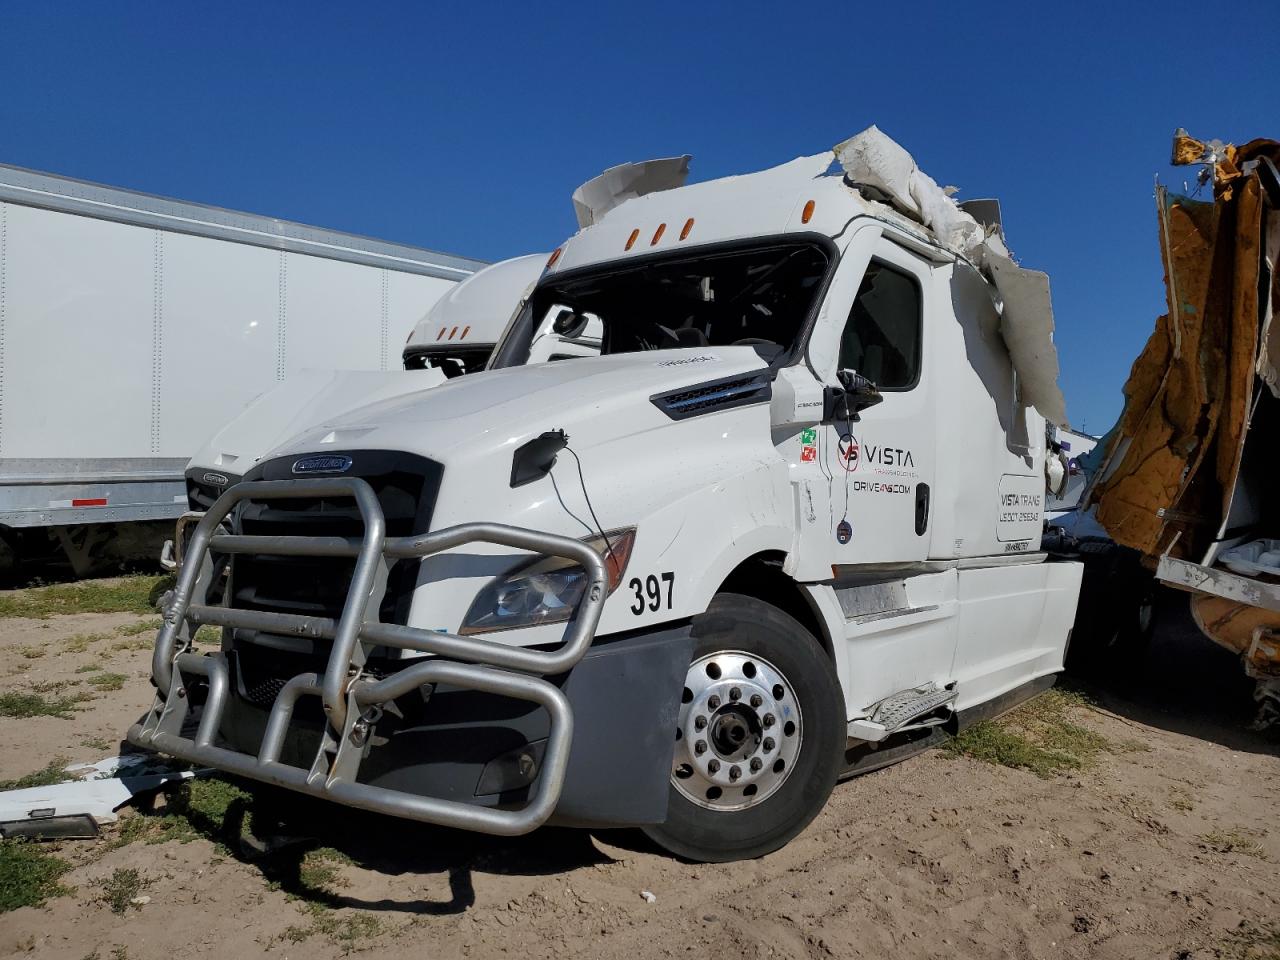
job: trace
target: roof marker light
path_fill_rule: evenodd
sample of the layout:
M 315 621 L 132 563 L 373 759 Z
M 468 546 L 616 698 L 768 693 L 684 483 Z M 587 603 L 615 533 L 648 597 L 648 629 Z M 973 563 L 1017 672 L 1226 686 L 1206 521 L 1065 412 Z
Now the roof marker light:
M 453 340 L 458 330 L 458 326 L 454 326 L 450 332 L 448 339 Z
M 802 224 L 806 224 L 809 223 L 813 215 L 815 207 L 815 201 L 810 198 L 803 207 L 801 219 Z
M 690 217 L 685 223 L 679 236 L 679 240 L 683 241 L 688 237 L 694 224 L 694 218 Z
M 548 260 L 544 269 L 549 269 L 556 264 L 562 253 L 563 247 L 558 247 L 553 251 Z
M 631 232 L 623 251 L 630 251 L 637 240 L 640 232 L 638 227 Z
M 661 238 L 665 230 L 666 225 L 665 222 L 659 224 L 654 234 L 650 245 L 652 246 L 657 244 Z
M 459 339 L 465 339 L 469 332 L 471 326 L 467 325 L 469 326 L 464 327 L 463 331 Z
M 447 328 L 446 327 L 442 327 L 439 332 L 437 336 L 437 341 L 441 340 L 444 336 L 446 332 Z

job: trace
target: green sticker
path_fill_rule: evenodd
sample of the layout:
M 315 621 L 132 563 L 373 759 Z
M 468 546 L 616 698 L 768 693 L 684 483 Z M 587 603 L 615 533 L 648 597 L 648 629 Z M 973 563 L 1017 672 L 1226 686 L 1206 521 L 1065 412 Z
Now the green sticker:
M 800 433 L 800 438 L 802 445 L 812 444 L 816 442 L 816 429 L 812 428 L 806 428 Z

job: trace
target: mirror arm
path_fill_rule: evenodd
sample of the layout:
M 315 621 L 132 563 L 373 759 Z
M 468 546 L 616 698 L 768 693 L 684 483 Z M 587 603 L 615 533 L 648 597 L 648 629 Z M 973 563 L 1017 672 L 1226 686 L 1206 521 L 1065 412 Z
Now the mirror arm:
M 883 401 L 883 396 L 872 381 L 850 369 L 841 369 L 837 375 L 841 386 L 825 386 L 824 393 L 823 423 L 848 422 L 860 422 L 860 412 Z

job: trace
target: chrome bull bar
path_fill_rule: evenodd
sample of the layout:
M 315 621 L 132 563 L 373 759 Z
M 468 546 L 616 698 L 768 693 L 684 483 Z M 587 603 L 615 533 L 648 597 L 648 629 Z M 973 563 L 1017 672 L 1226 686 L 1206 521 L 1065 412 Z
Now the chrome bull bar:
M 592 642 L 607 593 L 607 574 L 602 556 L 576 539 L 493 523 L 464 524 L 416 536 L 386 538 L 383 513 L 371 487 L 359 478 L 246 481 L 229 488 L 197 522 L 152 653 L 152 676 L 159 693 L 150 713 L 128 731 L 129 742 L 200 764 L 371 811 L 453 827 L 503 835 L 528 833 L 551 817 L 563 787 L 573 733 L 573 715 L 565 694 L 542 677 L 566 672 L 579 662 Z M 542 763 L 526 803 L 518 809 L 494 809 L 360 783 L 355 779 L 368 746 L 371 717 L 381 705 L 416 689 L 440 683 L 536 703 L 548 712 L 550 725 Z M 577 561 L 587 574 L 587 587 L 560 645 L 551 651 L 520 648 L 492 641 L 367 620 L 370 602 L 384 560 L 419 558 L 480 541 Z M 257 756 L 216 744 L 231 680 L 229 664 L 223 653 L 200 656 L 188 651 L 191 624 L 251 629 L 333 641 L 325 671 L 293 676 L 275 697 Z M 209 553 L 356 558 L 343 611 L 337 619 L 207 605 L 193 601 L 207 586 L 201 579 Z M 231 510 L 243 500 L 352 498 L 364 522 L 363 538 L 242 535 L 215 532 Z M 279 761 L 296 703 L 301 696 L 319 696 L 329 722 L 309 770 Z M 375 645 L 431 654 L 380 680 L 361 676 L 367 651 Z M 191 709 L 186 677 L 203 677 L 209 688 L 194 738 L 182 734 Z

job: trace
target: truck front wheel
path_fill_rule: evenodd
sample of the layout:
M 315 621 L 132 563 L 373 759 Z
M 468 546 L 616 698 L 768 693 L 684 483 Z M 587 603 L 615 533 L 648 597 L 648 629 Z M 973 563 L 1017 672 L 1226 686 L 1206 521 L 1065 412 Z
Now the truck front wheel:
M 727 861 L 761 856 L 784 846 L 819 813 L 835 785 L 846 741 L 843 699 L 832 662 L 815 639 L 800 623 L 775 607 L 749 596 L 718 594 L 707 613 L 694 621 L 692 662 L 686 675 L 676 731 L 667 821 L 645 830 L 654 841 L 679 856 L 698 861 Z

